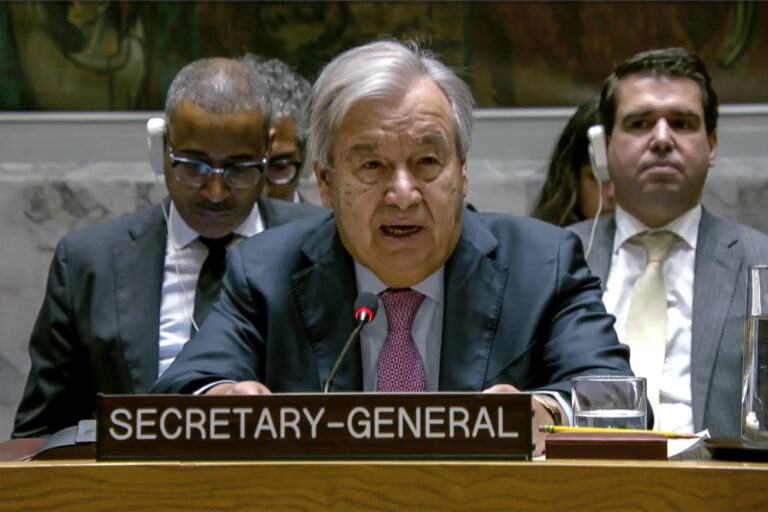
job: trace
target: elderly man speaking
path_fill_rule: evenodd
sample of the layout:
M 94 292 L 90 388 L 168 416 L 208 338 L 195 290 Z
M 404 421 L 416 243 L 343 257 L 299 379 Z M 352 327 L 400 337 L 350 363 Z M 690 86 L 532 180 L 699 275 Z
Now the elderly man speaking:
M 631 374 L 627 348 L 619 343 L 601 301 L 600 283 L 588 270 L 576 235 L 532 219 L 474 212 L 463 205 L 467 189 L 466 160 L 471 138 L 473 98 L 467 85 L 443 64 L 413 44 L 379 41 L 346 51 L 330 62 L 318 77 L 308 109 L 310 149 L 323 203 L 334 210 L 265 233 L 230 250 L 223 294 L 199 334 L 190 341 L 155 386 L 154 392 L 238 394 L 320 390 L 354 325 L 353 304 L 359 292 L 377 293 L 381 312 L 362 332 L 361 344 L 347 354 L 334 381 L 334 391 L 536 391 L 534 423 L 551 423 L 565 417 L 561 399 L 569 397 L 572 376 L 582 374 Z

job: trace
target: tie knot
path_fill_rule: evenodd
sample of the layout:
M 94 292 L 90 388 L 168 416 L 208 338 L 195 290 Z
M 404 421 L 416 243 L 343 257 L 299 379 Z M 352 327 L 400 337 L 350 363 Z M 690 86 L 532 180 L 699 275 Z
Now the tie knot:
M 233 233 L 230 233 L 220 238 L 208 238 L 200 236 L 199 237 L 200 242 L 205 245 L 208 249 L 210 254 L 222 254 L 226 253 L 226 248 L 228 244 L 229 244 L 233 237 Z
M 657 231 L 651 232 L 647 231 L 634 236 L 631 240 L 634 243 L 638 243 L 644 247 L 646 254 L 647 264 L 651 262 L 663 262 L 666 258 L 672 246 L 679 237 L 674 233 L 670 231 Z
M 377 294 L 385 308 L 388 324 L 389 331 L 405 331 L 410 332 L 414 317 L 425 297 L 422 293 L 409 288 L 397 289 L 389 288 Z

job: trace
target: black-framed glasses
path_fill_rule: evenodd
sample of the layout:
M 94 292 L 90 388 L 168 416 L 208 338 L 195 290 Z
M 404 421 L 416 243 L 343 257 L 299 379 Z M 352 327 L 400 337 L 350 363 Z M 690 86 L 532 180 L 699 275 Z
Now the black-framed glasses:
M 268 155 L 264 156 L 261 161 L 239 162 L 219 167 L 215 167 L 205 162 L 194 159 L 173 155 L 172 147 L 168 146 L 168 153 L 171 166 L 177 179 L 184 184 L 196 187 L 201 187 L 208 181 L 213 174 L 221 174 L 225 182 L 233 188 L 246 188 L 256 185 L 260 180 L 268 161 Z
M 298 160 L 294 160 L 287 158 L 283 158 L 270 161 L 267 169 L 267 173 L 266 177 L 268 182 L 273 185 L 282 185 L 290 183 L 296 179 L 302 166 L 302 162 Z

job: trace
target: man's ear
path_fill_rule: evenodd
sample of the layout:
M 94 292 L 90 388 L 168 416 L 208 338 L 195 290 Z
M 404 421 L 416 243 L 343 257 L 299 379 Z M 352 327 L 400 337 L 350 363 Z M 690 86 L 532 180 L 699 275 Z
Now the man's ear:
M 271 150 L 276 134 L 277 130 L 274 127 L 270 127 L 269 131 L 268 142 L 267 153 L 271 152 Z
M 332 173 L 330 169 L 325 168 L 318 163 L 320 162 L 314 161 L 313 167 L 319 189 L 321 200 L 324 206 L 331 209 L 333 207 L 331 190 L 332 186 L 331 182 L 332 178 Z
M 708 139 L 710 147 L 709 160 L 709 165 L 710 167 L 714 166 L 718 139 L 718 135 L 717 130 L 713 130 L 711 134 L 708 135 Z
M 466 198 L 468 190 L 468 181 L 466 169 L 467 163 L 466 155 L 460 162 L 461 167 L 462 171 L 462 198 Z

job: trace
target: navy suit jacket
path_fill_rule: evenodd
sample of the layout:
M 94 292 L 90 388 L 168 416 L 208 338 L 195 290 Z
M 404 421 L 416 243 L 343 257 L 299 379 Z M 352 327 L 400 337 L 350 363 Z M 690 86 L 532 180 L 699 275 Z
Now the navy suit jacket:
M 114 394 L 147 393 L 157 377 L 158 362 L 159 315 L 167 232 L 162 206 L 158 204 L 149 209 L 95 225 L 85 230 L 66 235 L 58 244 L 50 267 L 45 297 L 30 338 L 31 367 L 23 396 L 16 415 L 13 437 L 50 435 L 83 419 L 93 418 L 97 393 Z M 283 202 L 260 197 L 258 205 L 265 227 L 269 228 L 321 210 L 317 207 Z
M 613 318 L 605 312 L 601 299 L 599 282 L 590 272 L 584 260 L 580 242 L 573 233 L 535 220 L 499 214 L 477 214 L 465 208 L 461 235 L 457 247 L 445 265 L 443 335 L 440 362 L 439 390 L 451 391 L 479 391 L 501 382 L 523 389 L 547 389 L 570 393 L 570 377 L 579 374 L 630 374 L 627 347 L 619 344 L 612 326 Z M 211 382 L 224 379 L 261 381 L 274 392 L 319 392 L 354 325 L 353 304 L 357 295 L 353 261 L 341 243 L 332 213 L 326 213 L 284 226 L 247 241 L 230 251 L 222 295 L 199 333 L 187 343 L 177 359 L 156 383 L 153 392 L 190 393 Z M 361 353 L 359 347 L 349 351 L 334 381 L 334 391 L 361 391 L 363 387 Z

